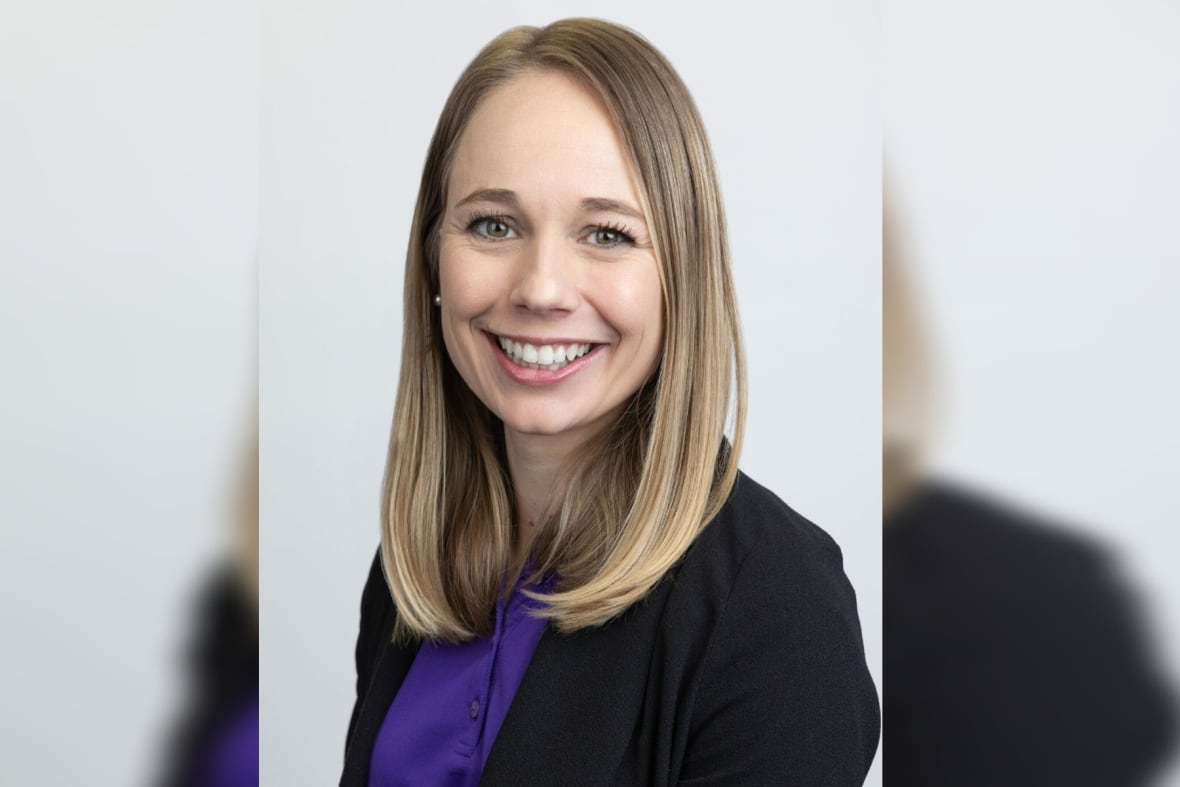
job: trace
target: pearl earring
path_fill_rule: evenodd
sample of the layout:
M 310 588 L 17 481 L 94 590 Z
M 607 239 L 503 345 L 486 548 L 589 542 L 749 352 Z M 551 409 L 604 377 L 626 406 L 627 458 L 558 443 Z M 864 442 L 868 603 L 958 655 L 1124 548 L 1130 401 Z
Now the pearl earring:
M 436 306 L 440 306 L 441 304 L 441 294 L 436 294 L 433 299 L 434 305 Z

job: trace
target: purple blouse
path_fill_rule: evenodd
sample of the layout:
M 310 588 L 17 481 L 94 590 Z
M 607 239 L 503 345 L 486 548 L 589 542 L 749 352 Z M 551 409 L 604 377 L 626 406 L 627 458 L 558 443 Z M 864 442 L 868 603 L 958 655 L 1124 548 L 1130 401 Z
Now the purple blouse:
M 423 643 L 379 730 L 371 757 L 369 787 L 436 785 L 451 787 L 476 787 L 496 737 L 547 623 L 528 613 L 540 605 L 522 594 L 519 583 L 506 604 L 502 600 L 496 604 L 494 631 L 490 636 L 460 645 Z M 553 584 L 550 578 L 531 589 L 545 591 Z
M 238 712 L 226 723 L 221 726 L 207 754 L 202 781 L 198 782 L 205 787 L 256 787 L 259 783 L 259 707 L 257 693 L 239 707 Z

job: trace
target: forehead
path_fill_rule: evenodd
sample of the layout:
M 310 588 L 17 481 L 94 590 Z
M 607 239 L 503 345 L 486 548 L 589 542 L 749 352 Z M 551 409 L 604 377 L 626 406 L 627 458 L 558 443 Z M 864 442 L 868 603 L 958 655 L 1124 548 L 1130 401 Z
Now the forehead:
M 529 70 L 490 91 L 473 113 L 457 147 L 448 184 L 449 201 L 453 203 L 472 190 L 487 188 L 514 190 L 527 201 L 530 196 L 548 202 L 557 199 L 595 197 L 625 200 L 639 207 L 638 196 L 618 133 L 604 104 L 591 89 L 566 74 L 551 70 Z

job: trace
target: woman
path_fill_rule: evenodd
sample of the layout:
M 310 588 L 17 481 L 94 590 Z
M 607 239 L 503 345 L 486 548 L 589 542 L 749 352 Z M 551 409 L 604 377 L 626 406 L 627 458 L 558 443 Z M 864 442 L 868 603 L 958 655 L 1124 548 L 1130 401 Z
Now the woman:
M 877 700 L 865 665 L 853 595 L 832 540 L 736 469 L 744 421 L 743 362 L 720 195 L 703 127 L 687 90 L 662 56 L 632 31 L 594 20 L 565 20 L 546 27 L 512 29 L 490 43 L 460 77 L 442 113 L 425 165 L 407 258 L 402 368 L 386 473 L 381 549 L 364 591 L 357 651 L 357 701 L 350 726 L 342 784 L 860 784 L 876 749 Z M 733 399 L 732 443 L 723 433 Z

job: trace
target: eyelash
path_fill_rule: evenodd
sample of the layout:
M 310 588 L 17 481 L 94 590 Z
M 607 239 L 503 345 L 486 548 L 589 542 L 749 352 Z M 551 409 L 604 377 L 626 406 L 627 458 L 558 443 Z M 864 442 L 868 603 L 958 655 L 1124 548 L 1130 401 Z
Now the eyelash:
M 625 245 L 633 246 L 636 242 L 634 237 L 625 226 L 617 223 L 608 223 L 610 224 L 597 225 L 590 228 L 591 234 L 602 232 L 609 232 L 614 233 L 619 236 L 619 241 L 616 243 L 604 246 L 604 248 L 614 248 L 618 246 Z
M 469 220 L 466 227 L 467 232 L 479 238 L 493 242 L 500 242 L 512 238 L 498 238 L 491 236 L 480 230 L 481 226 L 488 223 L 495 223 L 504 224 L 510 231 L 514 231 L 509 217 L 499 214 L 475 214 Z M 615 233 L 618 237 L 618 242 L 611 244 L 591 244 L 601 248 L 610 249 L 625 245 L 632 246 L 636 244 L 635 238 L 626 227 L 618 223 L 609 223 L 590 226 L 587 235 L 604 232 Z
M 491 223 L 498 223 L 503 224 L 511 230 L 511 223 L 507 216 L 496 214 L 475 214 L 469 221 L 466 228 L 469 233 L 482 239 L 494 242 L 498 242 L 511 239 L 509 238 L 496 238 L 479 231 L 480 225 Z

